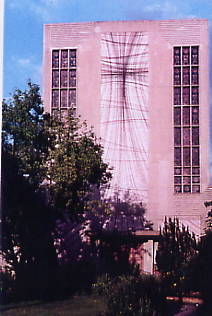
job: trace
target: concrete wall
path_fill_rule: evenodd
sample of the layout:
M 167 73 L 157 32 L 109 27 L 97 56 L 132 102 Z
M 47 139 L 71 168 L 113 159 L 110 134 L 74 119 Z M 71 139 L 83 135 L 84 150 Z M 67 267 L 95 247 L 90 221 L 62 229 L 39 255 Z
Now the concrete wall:
M 165 215 L 172 216 L 178 216 L 192 227 L 198 234 L 201 230 L 205 216 L 204 201 L 211 200 L 211 192 L 209 188 L 209 68 L 208 19 L 190 19 L 186 20 L 152 21 L 129 21 L 61 24 L 47 24 L 44 28 L 44 37 L 43 98 L 46 111 L 51 111 L 50 103 L 51 99 L 51 49 L 77 48 L 77 113 L 87 120 L 88 124 L 94 126 L 94 130 L 98 136 L 101 136 L 101 56 L 101 41 L 103 33 L 143 32 L 147 34 L 148 42 L 148 122 L 147 175 L 147 198 L 145 202 L 147 209 L 147 217 L 155 223 L 155 228 L 162 223 Z M 174 180 L 173 110 L 173 46 L 189 46 L 198 45 L 200 52 L 200 81 L 200 133 L 201 193 L 183 193 L 173 194 Z M 141 172 L 143 167 L 141 163 L 141 169 L 137 168 L 137 172 L 133 171 L 132 178 L 136 179 Z M 127 167 L 123 167 L 122 171 L 123 175 Z M 120 183 L 124 179 L 120 178 Z

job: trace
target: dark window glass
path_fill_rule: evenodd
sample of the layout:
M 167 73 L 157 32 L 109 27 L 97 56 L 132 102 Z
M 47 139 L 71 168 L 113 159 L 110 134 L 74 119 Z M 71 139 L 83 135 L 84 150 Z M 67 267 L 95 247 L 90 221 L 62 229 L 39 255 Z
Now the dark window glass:
M 75 107 L 76 105 L 76 90 L 69 90 L 69 107 Z
M 52 87 L 54 88 L 59 87 L 59 70 L 53 70 L 52 73 Z
M 191 186 L 189 185 L 184 185 L 183 188 L 183 192 L 186 193 L 190 193 L 191 191 Z
M 186 166 L 190 166 L 191 164 L 191 157 L 190 152 L 190 147 L 188 148 L 189 147 L 185 147 L 184 149 L 183 147 L 183 165 Z
M 174 174 L 177 175 L 181 175 L 182 170 L 180 169 L 182 168 L 176 167 L 174 169 Z
M 66 113 L 68 107 L 76 108 L 76 49 L 64 49 L 60 50 L 53 50 L 52 53 L 52 102 L 51 106 L 54 108 L 59 108 L 61 115 L 62 113 L 61 111 L 65 111 L 64 113 Z M 54 109 L 54 114 L 55 112 L 56 109 Z
M 188 67 L 184 67 L 183 70 L 183 85 L 190 85 L 190 68 Z
M 199 147 L 193 147 L 192 150 L 192 162 L 193 166 L 199 166 L 200 162 L 199 155 Z
M 175 185 L 174 188 L 174 192 L 177 193 L 181 193 L 182 191 L 182 189 L 180 185 Z
M 181 128 L 175 127 L 174 130 L 174 145 L 176 146 L 180 146 L 181 144 Z
M 68 50 L 61 50 L 61 68 L 67 68 L 68 66 Z
M 69 55 L 69 67 L 71 68 L 75 68 L 76 66 L 76 50 L 70 50 L 69 53 L 70 57 Z
M 192 145 L 199 145 L 199 127 L 193 127 L 192 130 Z
M 174 67 L 174 85 L 181 85 L 181 68 L 180 67 L 176 67 L 175 69 Z
M 191 175 L 191 168 L 183 168 L 183 175 Z
M 183 184 L 189 185 L 190 183 L 191 185 L 191 177 L 183 177 Z
M 193 183 L 194 183 L 197 184 L 195 183 L 200 183 L 200 177 L 199 176 L 195 176 L 194 178 L 193 176 Z
M 199 52 L 198 47 L 192 47 L 191 50 L 191 64 L 193 65 L 197 65 L 199 62 Z
M 190 63 L 190 51 L 189 47 L 183 47 L 182 52 L 182 64 L 185 65 L 189 65 Z
M 183 125 L 190 125 L 190 107 L 184 107 L 183 110 Z
M 70 70 L 69 73 L 69 87 L 76 87 L 76 70 Z
M 181 184 L 182 182 L 182 180 L 180 176 L 179 177 L 177 176 L 175 177 L 174 178 L 174 183 L 177 184 Z
M 181 63 L 181 48 L 179 47 L 175 47 L 174 50 L 174 65 L 180 65 Z
M 200 191 L 200 186 L 198 185 L 193 185 L 192 188 L 193 193 L 199 193 Z
M 174 64 L 173 71 L 173 96 L 174 110 L 173 114 L 174 126 L 174 187 L 174 192 L 177 193 L 183 192 L 187 193 L 192 192 L 200 192 L 200 155 L 199 116 L 199 50 L 198 46 L 188 47 L 174 47 L 173 54 L 173 60 Z
M 195 85 L 199 84 L 199 74 L 198 70 L 199 71 L 198 67 L 192 67 L 192 73 L 191 82 L 194 86 Z
M 200 173 L 200 168 L 198 167 L 193 167 L 192 170 L 192 174 L 195 175 L 199 175 Z
M 197 107 L 192 107 L 192 124 L 194 125 L 198 125 L 199 123 L 199 108 Z
M 59 68 L 59 50 L 53 50 L 52 53 L 52 68 Z
M 183 145 L 185 146 L 189 146 L 190 144 L 190 128 L 188 127 L 184 127 L 183 130 Z
M 60 103 L 61 107 L 67 107 L 67 90 L 61 90 L 61 99 Z
M 198 87 L 192 87 L 192 105 L 198 105 L 199 103 L 199 91 Z
M 174 125 L 181 125 L 181 108 L 179 107 L 175 107 L 174 110 Z
M 181 103 L 181 88 L 179 87 L 175 87 L 174 90 L 174 105 L 180 105 Z
M 190 87 L 183 87 L 183 104 L 185 105 L 189 105 L 190 103 Z
M 61 87 L 67 87 L 68 85 L 68 71 L 66 70 L 61 70 Z
M 52 107 L 59 107 L 59 90 L 52 90 Z
M 174 151 L 174 165 L 177 166 L 181 166 L 181 148 L 176 148 L 175 146 Z

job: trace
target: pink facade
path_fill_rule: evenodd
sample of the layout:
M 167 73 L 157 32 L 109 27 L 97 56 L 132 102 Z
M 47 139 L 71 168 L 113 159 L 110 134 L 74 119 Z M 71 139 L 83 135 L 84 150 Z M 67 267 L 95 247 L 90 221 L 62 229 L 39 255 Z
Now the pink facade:
M 114 167 L 110 189 L 105 191 L 103 198 L 116 199 L 134 202 L 141 202 L 147 207 L 147 217 L 155 223 L 155 228 L 162 222 L 165 216 L 177 216 L 197 234 L 201 231 L 206 212 L 203 203 L 211 198 L 211 191 L 209 185 L 209 68 L 208 19 L 189 19 L 187 20 L 152 21 L 129 21 L 57 24 L 46 24 L 44 30 L 44 44 L 43 95 L 45 111 L 52 112 L 59 107 L 65 116 L 68 108 L 76 106 L 76 114 L 81 115 L 101 138 L 104 149 L 104 160 Z

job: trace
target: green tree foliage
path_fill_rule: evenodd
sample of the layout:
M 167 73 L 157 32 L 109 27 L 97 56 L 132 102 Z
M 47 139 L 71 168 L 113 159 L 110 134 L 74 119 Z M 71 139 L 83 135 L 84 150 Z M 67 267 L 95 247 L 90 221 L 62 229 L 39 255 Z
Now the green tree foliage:
M 207 306 L 208 304 L 212 310 L 212 289 L 211 285 L 212 281 L 212 268 L 211 270 L 212 264 L 212 231 L 208 230 L 201 238 L 199 242 L 198 247 L 199 252 L 195 258 L 195 263 L 193 268 L 192 266 L 194 273 L 194 278 L 196 279 L 197 289 L 197 290 L 201 292 L 202 297 L 206 304 Z
M 2 250 L 12 270 L 15 271 L 17 292 L 22 294 L 22 299 L 33 293 L 36 298 L 38 292 L 48 293 L 52 289 L 57 287 L 52 285 L 56 282 L 57 259 L 52 234 L 55 228 L 55 222 L 64 211 L 70 216 L 78 219 L 86 209 L 86 203 L 91 197 L 91 186 L 98 186 L 102 183 L 107 182 L 111 176 L 102 160 L 102 148 L 98 143 L 93 133 L 85 131 L 79 121 L 71 116 L 66 119 L 58 117 L 52 117 L 48 114 L 43 114 L 42 102 L 38 86 L 29 82 L 27 91 L 15 90 L 11 98 L 3 102 L 2 161 Z
M 208 212 L 206 220 L 206 226 L 205 231 L 206 233 L 210 231 L 212 231 L 212 209 Z M 212 207 L 212 201 L 206 201 L 204 204 L 206 208 L 211 207 Z
M 107 170 L 108 166 L 102 159 L 103 149 L 92 130 L 88 130 L 86 122 L 80 123 L 79 118 L 74 118 L 71 111 L 68 116 L 63 117 L 58 120 L 59 114 L 55 117 L 50 118 L 47 129 L 49 135 L 55 135 L 51 150 L 50 148 L 46 163 L 46 186 L 49 191 L 51 199 L 51 202 L 60 213 L 66 211 L 72 218 L 77 219 L 86 211 L 88 206 L 87 202 L 91 199 L 94 188 L 99 188 L 100 184 L 104 184 L 108 182 L 111 177 L 111 173 Z
M 189 264 L 190 277 L 191 283 L 193 286 L 195 291 L 199 291 L 205 303 L 205 307 L 210 309 L 210 313 L 207 315 L 211 314 L 212 306 L 212 286 L 211 288 L 212 280 L 212 268 L 211 270 L 212 264 L 212 211 L 210 210 L 207 215 L 206 222 L 206 226 L 204 234 L 200 238 L 198 245 L 198 251 Z M 206 208 L 212 206 L 212 201 L 203 203 Z
M 187 228 L 183 225 L 180 227 L 179 221 L 176 217 L 174 220 L 165 218 L 164 226 L 163 230 L 160 230 L 160 236 L 156 258 L 157 265 L 158 269 L 162 276 L 162 280 L 164 289 L 168 295 L 176 295 L 181 298 L 183 294 L 189 293 L 189 281 L 187 275 L 187 270 L 186 268 L 188 263 L 195 254 L 197 249 L 196 239 L 194 233 L 190 234 L 188 227 Z
M 27 298 L 29 293 L 35 292 L 39 286 L 42 278 L 46 273 L 45 266 L 49 266 L 49 272 L 54 264 L 56 266 L 56 257 L 51 236 L 52 220 L 50 208 L 46 204 L 46 200 L 40 186 L 45 176 L 45 172 L 44 165 L 47 152 L 47 142 L 43 136 L 42 103 L 39 91 L 39 87 L 29 82 L 27 91 L 16 90 L 11 98 L 3 103 L 2 119 L 3 119 L 2 125 L 3 129 L 2 134 L 2 211 L 1 215 L 2 219 L 2 250 L 8 263 L 16 278 L 16 297 L 22 298 Z
M 2 123 L 2 133 L 3 153 L 5 151 L 17 160 L 19 172 L 19 175 L 24 175 L 29 177 L 29 181 L 36 186 L 40 183 L 40 174 L 43 163 L 44 156 L 42 155 L 44 142 L 41 139 L 43 126 L 42 115 L 43 111 L 41 98 L 38 86 L 29 82 L 27 91 L 16 90 L 11 98 L 7 102 L 3 100 Z

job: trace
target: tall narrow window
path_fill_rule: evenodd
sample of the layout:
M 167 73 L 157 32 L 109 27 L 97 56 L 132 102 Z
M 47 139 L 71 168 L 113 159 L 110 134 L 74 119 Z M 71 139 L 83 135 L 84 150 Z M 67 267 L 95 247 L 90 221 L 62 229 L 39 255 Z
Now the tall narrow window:
M 52 68 L 59 68 L 59 50 L 54 50 L 52 53 Z
M 68 50 L 61 50 L 61 68 L 68 68 Z
M 174 144 L 174 193 L 196 193 L 200 192 L 200 157 L 199 118 L 199 50 L 198 46 L 193 46 L 191 47 L 174 47 L 173 56 L 173 102 Z
M 59 71 L 57 70 L 53 70 L 52 73 L 52 87 L 55 88 L 59 87 Z
M 76 108 L 76 87 L 77 73 L 76 69 L 77 63 L 76 49 L 60 49 L 62 50 L 57 49 L 52 51 L 52 88 L 51 107 L 53 112 L 55 109 L 63 111 L 64 116 L 68 108 Z
M 190 67 L 184 67 L 183 70 L 183 85 L 190 85 Z

